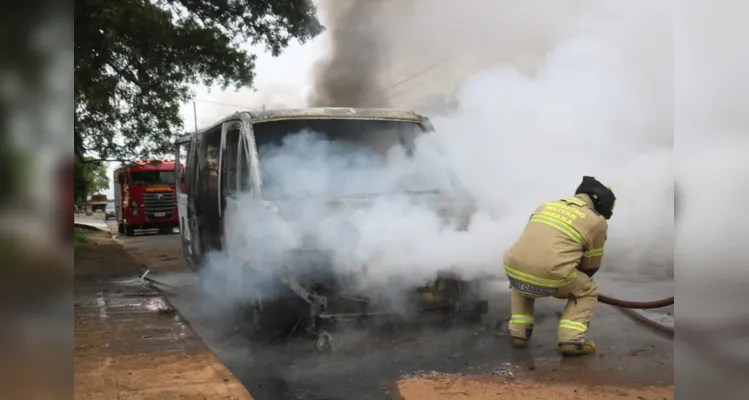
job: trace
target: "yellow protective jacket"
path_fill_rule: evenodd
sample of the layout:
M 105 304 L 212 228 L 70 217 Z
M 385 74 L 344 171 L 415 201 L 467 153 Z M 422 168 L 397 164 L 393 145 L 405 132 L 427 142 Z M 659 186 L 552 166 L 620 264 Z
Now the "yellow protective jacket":
M 505 271 L 509 278 L 531 285 L 546 288 L 559 288 L 572 282 L 578 269 L 583 270 L 598 269 L 601 264 L 608 226 L 606 219 L 595 211 L 590 197 L 584 193 L 576 196 L 547 202 L 541 205 L 533 212 L 525 229 L 514 245 L 505 252 L 504 260 Z

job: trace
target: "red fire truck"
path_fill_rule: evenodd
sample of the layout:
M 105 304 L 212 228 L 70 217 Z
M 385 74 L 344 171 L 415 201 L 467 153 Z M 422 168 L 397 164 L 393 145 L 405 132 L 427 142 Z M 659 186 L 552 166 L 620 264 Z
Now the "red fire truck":
M 173 228 L 179 226 L 179 222 L 175 192 L 175 160 L 149 160 L 147 161 L 137 161 L 133 164 L 121 167 L 114 171 L 115 205 L 119 233 L 133 236 L 135 229 L 153 229 L 158 228 L 161 233 L 171 232 Z

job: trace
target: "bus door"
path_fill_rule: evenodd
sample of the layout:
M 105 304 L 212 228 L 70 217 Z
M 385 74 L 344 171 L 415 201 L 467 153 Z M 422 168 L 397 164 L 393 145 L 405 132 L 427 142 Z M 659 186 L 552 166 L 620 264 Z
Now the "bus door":
M 182 240 L 188 244 L 192 241 L 191 232 L 189 228 L 189 220 L 188 205 L 189 201 L 188 188 L 191 182 L 188 178 L 189 172 L 195 160 L 191 151 L 193 148 L 193 139 L 192 135 L 187 135 L 177 140 L 175 152 L 175 172 L 176 176 L 175 183 L 175 188 L 177 200 L 180 233 Z M 185 168 L 179 168 L 184 162 Z

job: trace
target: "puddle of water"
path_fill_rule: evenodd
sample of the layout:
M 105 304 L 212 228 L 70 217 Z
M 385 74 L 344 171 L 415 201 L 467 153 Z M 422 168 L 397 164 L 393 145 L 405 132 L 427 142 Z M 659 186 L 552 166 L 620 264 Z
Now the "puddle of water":
M 103 292 L 99 291 L 101 292 L 97 292 L 97 296 L 96 301 L 99 313 L 99 316 L 100 320 L 104 320 L 108 317 L 107 315 L 106 308 L 107 306 L 105 301 L 104 298 Z

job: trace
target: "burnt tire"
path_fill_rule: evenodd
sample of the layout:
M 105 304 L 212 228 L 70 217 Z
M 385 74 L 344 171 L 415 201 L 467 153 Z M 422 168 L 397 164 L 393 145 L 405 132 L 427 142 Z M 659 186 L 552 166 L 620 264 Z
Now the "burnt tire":
M 282 289 L 282 293 L 271 299 L 242 307 L 239 313 L 239 327 L 244 334 L 255 341 L 266 342 L 287 338 L 297 332 L 303 331 L 309 317 L 310 305 L 290 290 Z
M 262 341 L 272 341 L 276 339 L 281 339 L 292 335 L 298 327 L 302 325 L 302 315 L 296 311 L 295 303 L 293 299 L 279 299 L 263 304 L 262 309 L 256 306 L 248 307 L 243 314 L 244 324 L 246 328 L 246 333 L 251 339 Z

